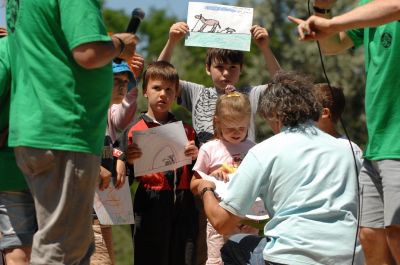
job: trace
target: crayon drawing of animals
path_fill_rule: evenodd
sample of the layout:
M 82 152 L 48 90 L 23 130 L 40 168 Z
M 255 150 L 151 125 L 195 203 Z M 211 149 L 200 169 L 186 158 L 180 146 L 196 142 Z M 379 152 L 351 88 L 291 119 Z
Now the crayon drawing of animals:
M 203 25 L 201 27 L 198 31 L 199 32 L 203 32 L 206 27 L 211 27 L 211 29 L 207 32 L 215 32 L 217 27 L 220 28 L 222 28 L 221 27 L 218 20 L 212 19 L 207 19 L 202 16 L 202 14 L 198 15 L 195 15 L 195 18 L 198 19 L 198 20 L 195 26 L 192 30 L 193 32 L 193 30 L 196 26 L 199 21 L 201 21 Z

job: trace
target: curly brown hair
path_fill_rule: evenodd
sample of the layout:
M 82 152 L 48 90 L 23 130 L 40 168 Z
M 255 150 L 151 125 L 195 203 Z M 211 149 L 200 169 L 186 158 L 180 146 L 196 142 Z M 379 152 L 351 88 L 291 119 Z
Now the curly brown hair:
M 320 115 L 322 108 L 320 104 L 316 99 L 313 93 L 313 84 L 310 77 L 297 73 L 280 71 L 275 76 L 272 83 L 271 82 L 261 97 L 258 109 L 261 115 L 266 118 L 276 117 L 284 126 L 295 127 L 309 120 L 317 121 Z

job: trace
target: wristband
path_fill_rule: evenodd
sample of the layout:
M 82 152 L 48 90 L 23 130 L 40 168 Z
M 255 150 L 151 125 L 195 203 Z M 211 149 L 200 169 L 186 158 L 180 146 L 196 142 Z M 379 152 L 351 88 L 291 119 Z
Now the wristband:
M 331 11 L 331 9 L 327 9 L 321 8 L 314 6 L 313 7 L 314 12 L 322 14 L 329 14 Z
M 120 44 L 120 52 L 118 56 L 118 57 L 122 55 L 125 49 L 125 44 L 122 39 L 116 36 L 114 36 L 115 38 L 119 40 Z
M 208 191 L 214 192 L 213 193 L 215 196 L 214 189 L 215 188 L 210 187 L 206 187 L 202 189 L 200 193 L 201 198 L 203 198 L 204 194 Z

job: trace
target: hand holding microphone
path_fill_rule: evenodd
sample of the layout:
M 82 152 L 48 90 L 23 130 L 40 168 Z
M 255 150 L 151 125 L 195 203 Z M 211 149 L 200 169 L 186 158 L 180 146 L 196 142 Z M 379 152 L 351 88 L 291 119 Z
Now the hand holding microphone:
M 139 8 L 135 8 L 132 12 L 130 21 L 127 27 L 126 33 L 119 33 L 113 35 L 113 39 L 118 40 L 118 45 L 120 52 L 116 59 L 117 63 L 120 63 L 120 59 L 127 61 L 134 56 L 136 48 L 136 44 L 138 43 L 139 39 L 134 35 L 136 32 L 140 24 L 142 19 L 144 19 L 145 14 L 143 10 Z

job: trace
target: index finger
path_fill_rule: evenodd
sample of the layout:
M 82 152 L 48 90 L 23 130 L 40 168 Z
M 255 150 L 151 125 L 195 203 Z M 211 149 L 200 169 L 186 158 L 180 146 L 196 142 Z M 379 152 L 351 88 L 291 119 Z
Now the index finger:
M 288 19 L 292 22 L 298 25 L 303 22 L 306 21 L 295 17 L 289 16 L 288 15 Z

